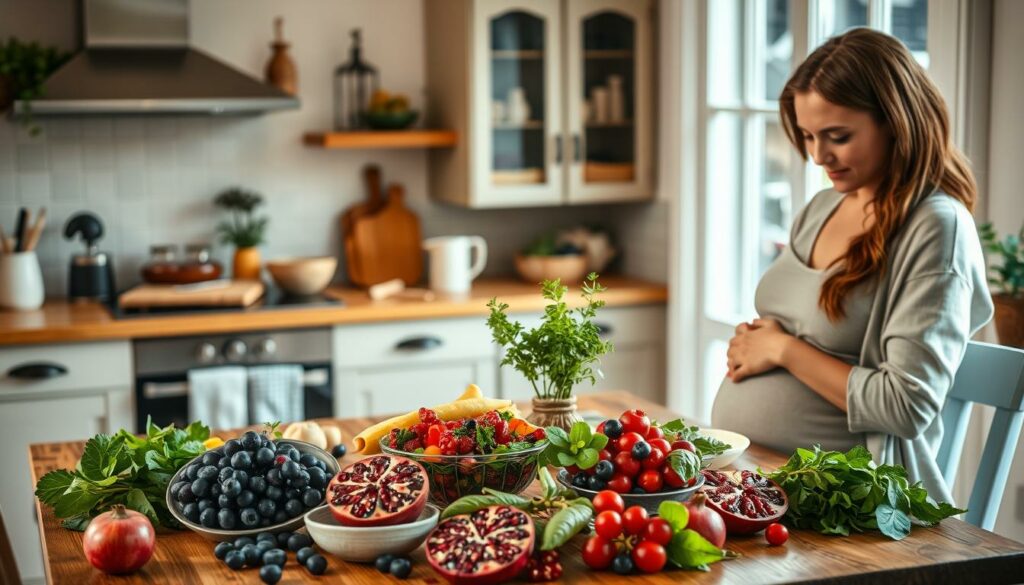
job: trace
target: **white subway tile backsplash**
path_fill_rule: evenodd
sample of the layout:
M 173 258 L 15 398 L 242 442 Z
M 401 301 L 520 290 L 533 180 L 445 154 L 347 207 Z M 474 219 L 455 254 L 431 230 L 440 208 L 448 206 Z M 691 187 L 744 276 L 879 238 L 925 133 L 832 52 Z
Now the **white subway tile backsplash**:
M 101 143 L 85 143 L 82 152 L 82 167 L 87 170 L 111 170 L 115 168 L 114 161 L 114 151 L 108 145 Z
M 122 167 L 118 170 L 116 175 L 117 191 L 118 198 L 123 201 L 143 200 L 146 196 L 146 176 L 141 168 Z
M 148 138 L 156 138 L 175 137 L 178 132 L 178 119 L 171 117 L 149 117 L 144 120 L 144 135 Z
M 101 117 L 90 117 L 81 119 L 81 125 L 82 137 L 88 139 L 109 140 L 113 138 L 113 118 Z
M 85 174 L 85 194 L 89 205 L 94 205 L 98 203 L 108 202 L 116 200 L 117 196 L 117 190 L 114 173 L 111 171 L 90 171 Z
M 144 126 L 142 118 L 134 117 L 121 117 L 114 119 L 114 134 L 118 139 L 127 138 L 142 138 L 144 135 Z
M 80 137 L 81 133 L 80 121 L 75 118 L 67 118 L 59 117 L 46 120 L 43 125 L 44 130 L 47 140 L 68 138 L 69 139 L 76 139 Z
M 147 139 L 145 146 L 145 156 L 146 166 L 151 169 L 172 169 L 177 165 L 175 153 L 175 142 L 173 138 L 163 136 Z
M 76 141 L 49 137 L 49 167 L 52 172 L 77 172 L 81 167 L 80 145 Z
M 48 166 L 47 159 L 47 151 L 46 144 L 41 142 L 20 144 L 16 148 L 16 169 L 20 172 L 42 172 L 46 171 Z
M 0 172 L 0 205 L 7 203 L 17 203 L 17 192 L 15 182 L 15 174 L 12 172 Z
M 76 170 L 72 172 L 55 172 L 51 174 L 51 191 L 52 199 L 56 202 L 74 202 L 78 203 L 83 200 L 84 188 L 84 181 L 81 173 Z
M 118 137 L 115 148 L 116 154 L 116 165 L 119 170 L 136 170 L 142 172 L 145 161 L 143 141 L 135 139 Z
M 34 173 L 17 173 L 17 187 L 18 201 L 25 205 L 46 205 L 50 200 L 50 175 L 46 173 L 38 172 Z

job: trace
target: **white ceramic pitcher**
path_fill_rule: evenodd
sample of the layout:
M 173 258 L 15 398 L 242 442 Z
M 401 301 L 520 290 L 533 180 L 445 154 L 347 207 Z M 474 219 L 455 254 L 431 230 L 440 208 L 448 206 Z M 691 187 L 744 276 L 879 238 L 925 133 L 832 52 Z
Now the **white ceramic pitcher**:
M 423 247 L 429 254 L 429 288 L 437 294 L 450 295 L 466 295 L 470 290 L 472 281 L 483 271 L 487 258 L 487 243 L 481 236 L 439 236 L 424 240 Z M 475 259 L 471 260 L 472 250 L 476 250 Z

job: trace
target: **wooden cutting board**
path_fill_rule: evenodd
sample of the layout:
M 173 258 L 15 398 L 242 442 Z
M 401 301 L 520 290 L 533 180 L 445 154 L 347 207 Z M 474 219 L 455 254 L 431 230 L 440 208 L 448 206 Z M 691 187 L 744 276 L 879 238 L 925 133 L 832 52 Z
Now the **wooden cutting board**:
M 362 281 L 359 286 L 369 286 L 399 277 L 407 285 L 413 285 L 420 280 L 423 268 L 420 225 L 417 216 L 404 206 L 404 187 L 393 183 L 388 190 L 387 201 L 379 212 L 359 218 L 355 223 L 353 231 L 354 252 Z
M 264 294 L 264 285 L 261 281 L 243 280 L 233 280 L 220 287 L 214 288 L 202 287 L 190 289 L 176 285 L 142 284 L 120 295 L 119 303 L 122 308 L 184 307 L 216 306 L 235 307 L 245 307 L 257 301 Z
M 375 165 L 369 165 L 363 170 L 368 194 L 368 199 L 350 207 L 341 215 L 340 224 L 348 275 L 351 282 L 360 286 L 369 286 L 363 277 L 358 263 L 359 259 L 355 251 L 353 232 L 355 223 L 361 218 L 378 212 L 385 202 L 381 194 L 381 172 L 379 167 Z

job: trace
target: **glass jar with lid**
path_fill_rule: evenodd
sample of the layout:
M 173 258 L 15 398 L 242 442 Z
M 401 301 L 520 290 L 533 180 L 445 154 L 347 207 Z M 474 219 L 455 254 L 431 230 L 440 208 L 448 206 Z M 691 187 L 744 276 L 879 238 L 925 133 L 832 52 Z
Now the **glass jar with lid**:
M 141 272 L 144 282 L 162 284 L 176 283 L 178 278 L 179 266 L 176 260 L 177 246 L 169 244 L 150 245 L 150 256 L 148 262 L 142 266 Z
M 186 283 L 198 282 L 216 279 L 222 275 L 223 267 L 219 262 L 211 259 L 209 243 L 191 243 L 186 245 L 186 258 L 180 265 L 179 283 Z

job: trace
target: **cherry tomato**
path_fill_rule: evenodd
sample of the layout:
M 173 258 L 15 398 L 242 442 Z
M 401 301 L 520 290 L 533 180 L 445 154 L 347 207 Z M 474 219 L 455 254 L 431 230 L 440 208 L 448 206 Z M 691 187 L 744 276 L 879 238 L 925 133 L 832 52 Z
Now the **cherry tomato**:
M 661 518 L 655 518 L 651 519 L 640 536 L 643 540 L 655 542 L 666 547 L 671 540 L 673 535 L 673 531 L 671 526 L 668 522 Z
M 620 416 L 619 420 L 622 425 L 625 432 L 633 432 L 637 433 L 643 438 L 650 429 L 650 420 L 643 410 L 635 409 L 626 411 Z
M 684 449 L 692 452 L 696 452 L 696 448 L 692 442 L 685 440 L 678 440 L 671 443 L 671 450 L 680 449 Z
M 770 546 L 780 546 L 786 543 L 789 536 L 788 529 L 783 525 L 779 523 L 773 523 L 766 528 L 765 533 L 765 537 Z
M 633 486 L 632 478 L 631 477 L 621 473 L 616 473 L 607 483 L 606 487 L 611 490 L 619 494 L 629 493 Z
M 621 515 L 625 508 L 624 501 L 618 493 L 610 489 L 599 492 L 594 498 L 593 503 L 594 508 L 598 513 L 606 511 L 613 511 Z
M 668 486 L 675 489 L 679 489 L 685 486 L 686 483 L 679 474 L 674 471 L 671 467 L 666 465 L 663 474 L 664 483 Z
M 663 485 L 663 481 L 662 474 L 656 470 L 644 470 L 639 476 L 636 483 L 647 492 L 652 493 L 660 491 Z
M 582 557 L 587 566 L 593 569 L 601 570 L 610 566 L 615 557 L 617 552 L 615 544 L 610 540 L 600 536 L 596 535 L 587 540 L 582 551 Z
M 656 426 L 650 426 L 649 430 L 645 434 L 645 438 L 649 441 L 656 439 L 664 439 L 665 435 L 661 428 Z
M 643 436 L 635 432 L 625 432 L 616 440 L 619 452 L 630 452 L 632 448 L 635 444 L 644 440 Z
M 622 516 L 624 530 L 627 534 L 638 535 L 642 532 L 648 521 L 648 514 L 645 508 L 641 506 L 631 506 L 625 510 Z
M 599 423 L 596 428 L 595 433 L 600 434 L 605 434 L 604 432 L 605 422 L 603 421 L 604 422 Z
M 672 449 L 671 445 L 669 441 L 663 438 L 659 439 L 652 439 L 648 440 L 648 442 L 652 448 L 660 449 L 663 453 L 667 455 Z
M 656 470 L 661 468 L 664 463 L 666 458 L 664 453 L 659 449 L 652 447 L 650 455 L 642 461 L 641 465 L 643 469 Z
M 636 567 L 642 571 L 648 573 L 655 573 L 661 570 L 666 563 L 667 559 L 666 551 L 662 545 L 652 541 L 642 541 L 632 550 L 632 558 Z
M 635 477 L 640 472 L 641 466 L 641 462 L 632 458 L 631 452 L 627 450 L 617 453 L 612 460 L 616 471 L 621 473 L 631 478 Z
M 612 460 L 613 454 L 607 449 L 603 449 L 599 451 L 599 461 Z
M 622 531 L 622 517 L 618 512 L 607 510 L 601 512 L 596 516 L 594 525 L 595 531 L 598 535 L 608 539 L 613 539 L 621 535 Z

